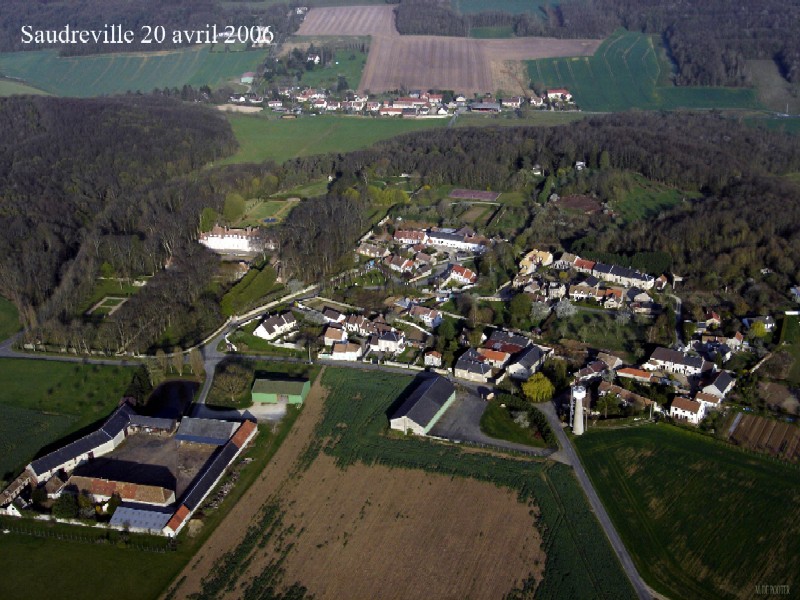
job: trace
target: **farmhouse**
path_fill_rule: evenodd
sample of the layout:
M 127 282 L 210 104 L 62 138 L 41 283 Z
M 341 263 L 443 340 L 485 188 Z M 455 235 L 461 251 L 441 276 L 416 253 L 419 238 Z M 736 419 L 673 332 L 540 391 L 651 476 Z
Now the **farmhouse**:
M 293 330 L 297 327 L 297 320 L 289 310 L 279 315 L 275 315 L 266 319 L 254 330 L 253 334 L 257 337 L 267 340 L 272 340 Z
M 596 263 L 591 271 L 596 277 L 622 285 L 629 286 L 633 286 L 648 290 L 654 287 L 655 280 L 652 276 L 630 269 L 613 265 L 608 265 L 601 263 Z
M 714 365 L 704 360 L 702 357 L 692 356 L 673 350 L 665 348 L 657 348 L 653 352 L 648 362 L 643 365 L 643 368 L 647 370 L 662 370 L 688 376 L 698 375 L 713 369 Z
M 507 372 L 511 378 L 519 380 L 527 380 L 535 373 L 544 362 L 546 355 L 538 346 L 529 346 L 523 350 L 521 354 L 508 366 Z
M 670 417 L 674 419 L 683 420 L 695 425 L 699 424 L 705 415 L 704 407 L 701 403 L 684 397 L 675 397 L 670 407 Z
M 302 404 L 308 395 L 310 388 L 310 380 L 284 379 L 256 379 L 252 387 L 251 396 L 253 403 L 266 403 L 275 404 L 280 402 L 284 402 L 288 404 Z
M 457 265 L 452 265 L 449 273 L 448 280 L 451 280 L 463 285 L 470 284 L 474 284 L 477 280 L 477 276 L 471 269 L 455 264 Z
M 560 88 L 555 89 L 547 89 L 546 94 L 547 99 L 552 100 L 558 100 L 571 101 L 573 97 L 571 93 L 566 89 Z
M 417 435 L 426 435 L 455 400 L 455 387 L 446 379 L 439 376 L 428 376 L 421 381 L 412 393 L 390 416 L 390 427 L 395 430 L 405 432 L 411 432 Z
M 243 229 L 236 229 L 215 225 L 211 231 L 200 234 L 199 242 L 210 249 L 221 253 L 234 252 L 257 252 L 262 251 L 265 247 L 265 242 L 263 234 L 259 228 L 248 227 Z
M 425 243 L 428 241 L 428 237 L 425 231 L 413 230 L 397 230 L 394 235 L 394 240 L 402 244 L 412 245 Z
M 159 486 L 145 485 L 116 481 L 100 478 L 86 477 L 74 475 L 68 479 L 64 491 L 76 495 L 86 494 L 96 502 L 104 502 L 110 500 L 112 496 L 118 495 L 122 501 L 157 506 L 166 506 L 175 502 L 175 492 Z
M 471 381 L 485 383 L 492 377 L 492 368 L 475 349 L 470 349 L 460 357 L 456 363 L 454 369 L 454 375 L 459 378 Z
M 382 258 L 389 255 L 389 251 L 383 247 L 372 244 L 364 243 L 359 246 L 357 253 L 371 258 Z

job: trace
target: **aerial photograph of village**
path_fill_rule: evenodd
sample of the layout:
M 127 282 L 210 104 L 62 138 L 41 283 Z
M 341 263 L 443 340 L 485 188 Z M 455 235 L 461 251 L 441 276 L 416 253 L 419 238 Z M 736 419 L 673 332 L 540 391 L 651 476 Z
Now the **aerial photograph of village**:
M 0 598 L 35 600 L 731 600 L 800 598 L 800 0 L 101 0 L 2 0 L 0 21 Z

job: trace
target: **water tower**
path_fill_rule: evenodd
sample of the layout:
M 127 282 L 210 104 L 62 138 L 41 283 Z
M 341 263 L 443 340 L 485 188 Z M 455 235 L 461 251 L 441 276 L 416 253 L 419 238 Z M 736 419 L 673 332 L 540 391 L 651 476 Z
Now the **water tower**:
M 586 396 L 586 388 L 583 386 L 577 385 L 572 388 L 572 399 L 574 406 L 572 426 L 573 434 L 577 436 L 584 434 L 584 405 L 583 403 Z

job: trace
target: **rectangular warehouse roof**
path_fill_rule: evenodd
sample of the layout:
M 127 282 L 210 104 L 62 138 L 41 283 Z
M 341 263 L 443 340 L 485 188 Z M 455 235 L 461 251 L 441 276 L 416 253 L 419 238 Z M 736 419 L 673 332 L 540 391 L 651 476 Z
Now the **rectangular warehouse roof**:
M 435 415 L 440 411 L 455 392 L 453 384 L 445 378 L 437 376 L 424 379 L 411 394 L 389 418 L 396 419 L 404 416 L 415 423 L 424 426 L 428 425 Z
M 160 533 L 169 521 L 172 515 L 172 510 L 163 511 L 152 509 L 137 508 L 130 506 L 121 505 L 115 511 L 110 521 L 111 527 L 125 527 L 126 525 L 131 529 L 146 530 Z
M 207 419 L 186 417 L 182 419 L 176 435 L 177 440 L 182 441 L 221 446 L 227 443 L 235 431 L 239 427 L 239 423 L 214 419 Z

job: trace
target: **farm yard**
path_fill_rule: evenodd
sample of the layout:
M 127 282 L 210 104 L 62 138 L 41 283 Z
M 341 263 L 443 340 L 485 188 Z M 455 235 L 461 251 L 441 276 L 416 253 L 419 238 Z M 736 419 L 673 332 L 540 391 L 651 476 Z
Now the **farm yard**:
M 233 80 L 237 83 L 241 74 L 256 67 L 263 62 L 267 54 L 266 50 L 239 52 L 211 52 L 209 48 L 202 48 L 161 52 L 145 53 L 104 54 L 78 57 L 59 57 L 56 50 L 48 50 L 0 54 L 0 73 L 19 79 L 46 92 L 61 96 L 86 97 L 135 91 L 149 92 L 156 88 L 179 87 L 187 84 L 197 87 L 204 85 L 217 86 Z
M 221 162 L 228 163 L 263 162 L 269 159 L 281 163 L 292 158 L 332 152 L 346 152 L 366 147 L 378 141 L 408 132 L 446 125 L 446 120 L 366 118 L 339 116 L 306 117 L 295 120 L 281 120 L 258 116 L 233 114 L 228 117 L 239 144 L 239 151 Z
M 619 111 L 634 108 L 649 109 L 700 108 L 755 108 L 759 105 L 752 89 L 677 87 L 664 85 L 669 65 L 659 57 L 652 36 L 620 30 L 604 41 L 593 55 L 581 57 L 551 58 L 529 61 L 528 66 L 529 75 L 537 89 L 560 87 L 569 88 L 581 109 L 592 111 Z
M 755 585 L 764 581 L 778 581 L 794 589 L 800 582 L 800 527 L 798 523 L 800 470 L 770 459 L 747 454 L 729 446 L 694 433 L 663 425 L 655 425 L 609 431 L 596 431 L 575 440 L 576 447 L 597 491 L 644 579 L 655 589 L 671 598 L 750 598 Z
M 207 551 L 187 568 L 173 592 L 181 596 L 197 593 L 198 600 L 221 597 L 226 589 L 238 589 L 246 597 L 266 588 L 302 599 L 308 592 L 317 597 L 412 597 L 424 589 L 433 597 L 496 597 L 535 579 L 540 597 L 575 597 L 590 590 L 592 595 L 619 598 L 633 597 L 633 593 L 571 472 L 563 465 L 467 452 L 456 447 L 386 433 L 388 407 L 405 393 L 412 378 L 405 376 L 327 368 L 321 377 L 328 398 L 316 383 L 292 434 L 261 479 L 211 539 Z M 268 500 L 270 489 L 282 492 L 274 501 Z M 340 573 L 335 582 L 330 579 L 330 572 Z M 503 561 L 492 559 L 502 553 Z

